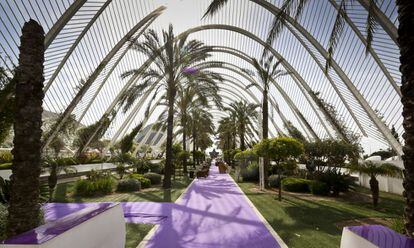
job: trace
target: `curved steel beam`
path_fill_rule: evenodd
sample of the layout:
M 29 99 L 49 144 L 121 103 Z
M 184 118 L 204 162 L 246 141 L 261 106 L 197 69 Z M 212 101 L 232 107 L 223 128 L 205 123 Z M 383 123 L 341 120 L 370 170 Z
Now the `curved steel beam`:
M 308 130 L 311 134 L 311 135 L 315 140 L 319 139 L 318 137 L 310 125 L 305 119 L 296 106 L 280 85 L 272 78 L 271 80 L 273 84 L 280 93 L 291 109 L 297 119 L 300 120 L 299 122 L 302 127 L 304 130 L 308 129 Z M 224 46 L 213 46 L 213 52 L 222 52 L 236 56 L 244 60 L 249 63 L 253 66 L 252 60 L 250 56 L 249 56 L 243 52 L 235 49 Z M 273 104 L 273 106 L 279 114 L 283 120 L 284 116 L 283 115 L 278 108 L 277 104 Z M 301 122 L 301 121 L 306 125 L 306 129 Z M 329 134 L 328 130 L 325 131 Z M 284 121 L 286 125 L 288 123 Z M 298 117 L 301 116 L 302 118 Z
M 59 33 L 70 20 L 76 13 L 84 4 L 88 0 L 75 0 L 69 7 L 60 17 L 57 21 L 48 32 L 45 36 L 44 44 L 45 50 L 47 49 Z
M 251 39 L 259 44 L 264 47 L 268 48 L 271 53 L 278 59 L 288 72 L 290 72 L 294 75 L 293 79 L 305 96 L 305 97 L 308 102 L 323 126 L 325 130 L 329 130 L 326 126 L 323 120 L 316 109 L 317 106 L 316 101 L 313 97 L 312 91 L 307 83 L 290 63 L 284 60 L 283 56 L 279 54 L 276 50 L 268 46 L 267 43 L 252 33 L 248 31 L 241 28 L 229 25 L 219 24 L 210 24 L 191 28 L 179 35 L 182 36 L 187 36 L 193 33 L 206 30 L 210 30 L 212 29 L 232 31 L 233 32 L 238 33 Z M 341 133 L 336 128 L 336 126 L 331 123 L 333 128 L 340 137 Z M 329 116 L 329 114 L 324 112 L 322 108 L 321 110 L 325 116 Z M 329 131 L 327 131 L 328 134 L 331 138 L 332 136 Z M 308 94 L 303 91 L 303 87 L 305 90 Z M 327 118 L 327 121 L 330 121 L 330 118 Z M 315 103 L 311 102 L 314 101 Z
M 44 92 L 47 92 L 49 88 L 53 82 L 56 78 L 60 71 L 63 67 L 77 46 L 89 30 L 90 28 L 95 22 L 98 18 L 112 1 L 113 0 L 107 0 L 104 4 L 93 17 L 85 27 L 83 30 L 66 53 L 66 54 L 44 87 Z M 85 2 L 87 1 L 82 1 Z
M 402 96 L 400 88 L 386 67 L 382 62 L 381 60 L 373 48 L 372 47 L 368 50 L 374 60 L 378 65 L 395 90 L 399 96 L 400 97 Z M 343 17 L 353 31 L 356 35 L 361 41 L 366 48 L 367 46 L 367 40 L 354 23 L 346 14 L 344 17 Z M 339 10 L 339 5 L 334 1 L 336 0 L 329 0 L 329 1 L 333 6 L 336 10 Z
M 355 86 L 335 60 L 332 60 L 332 67 L 347 87 L 348 89 L 356 99 L 364 110 L 373 123 L 376 127 L 382 134 L 387 141 L 396 152 L 399 156 L 403 155 L 402 145 L 398 142 L 392 134 L 391 131 L 383 122 L 378 116 L 363 96 Z M 328 53 L 316 39 L 305 29 L 300 25 L 291 17 L 283 14 L 279 8 L 268 2 L 263 0 L 251 0 L 267 9 L 275 15 L 282 13 L 286 21 L 287 21 L 307 39 L 318 51 L 327 61 L 328 58 Z
M 132 47 L 132 43 L 131 42 L 128 46 L 122 53 L 118 58 L 111 68 L 106 74 L 105 77 L 99 85 L 99 86 L 92 98 L 89 101 L 78 120 L 78 122 L 82 122 L 81 121 L 89 109 L 107 81 L 112 74 L 112 73 L 123 58 L 130 49 Z M 144 31 L 149 27 L 158 16 L 155 16 L 146 24 L 136 36 L 137 38 L 141 36 Z
M 150 20 L 154 17 L 160 15 L 166 7 L 162 6 L 152 12 L 135 25 L 111 50 L 105 57 L 101 62 L 96 69 L 90 76 L 83 85 L 71 102 L 67 107 L 61 117 L 56 123 L 50 133 L 50 134 L 43 143 L 42 149 L 45 149 L 50 143 L 60 130 L 63 125 L 67 120 L 79 102 L 95 80 L 110 61 L 115 55 L 130 38 L 143 26 Z
M 282 95 L 282 96 L 290 107 L 292 108 L 292 111 L 297 112 L 295 116 L 304 122 L 308 130 L 311 134 L 311 135 L 314 139 L 318 140 L 319 138 L 316 133 L 304 117 L 296 106 L 291 100 L 290 98 L 278 84 L 274 82 L 273 78 L 272 81 L 274 85 Z M 209 67 L 224 68 L 238 74 L 243 77 L 247 80 L 251 82 L 255 81 L 248 75 L 244 73 L 242 73 L 242 70 L 236 66 L 232 64 L 230 64 L 223 62 L 216 62 L 216 64 L 212 64 L 207 66 Z M 324 130 L 330 135 L 329 131 L 326 129 Z M 230 66 L 233 66 L 237 69 L 231 68 L 232 67 Z M 217 65 L 217 63 L 221 63 L 221 65 Z M 302 128 L 304 128 L 303 125 Z M 208 63 L 207 61 L 206 64 Z
M 382 27 L 384 30 L 390 37 L 394 42 L 394 43 L 398 45 L 398 40 L 397 42 L 398 35 L 398 31 L 396 27 L 386 15 L 375 5 L 371 7 L 373 7 L 373 11 L 372 13 L 375 18 Z M 368 0 L 358 0 L 359 3 L 368 11 L 370 11 L 370 1 Z

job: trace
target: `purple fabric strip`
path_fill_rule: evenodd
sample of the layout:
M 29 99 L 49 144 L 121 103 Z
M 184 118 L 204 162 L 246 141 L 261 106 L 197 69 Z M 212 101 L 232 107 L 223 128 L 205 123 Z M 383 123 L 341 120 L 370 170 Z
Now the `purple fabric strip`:
M 354 233 L 362 237 L 381 248 L 414 248 L 414 239 L 409 238 L 392 230 L 387 227 L 380 225 L 365 225 L 361 226 L 353 226 L 345 227 Z
M 259 217 L 251 207 L 240 190 L 228 174 L 219 174 L 217 167 L 211 166 L 209 178 L 203 179 L 197 179 L 190 187 L 182 199 L 172 208 L 167 208 L 166 211 L 170 211 L 169 216 L 160 226 L 152 238 L 148 242 L 147 247 L 189 247 L 193 248 L 242 247 L 281 247 L 265 226 Z
M 44 243 L 65 232 L 76 226 L 101 213 L 117 205 L 116 203 L 105 203 L 94 206 L 89 206 L 67 215 L 63 217 L 47 223 L 34 229 L 29 231 L 6 240 L 1 243 L 5 244 L 40 244 Z

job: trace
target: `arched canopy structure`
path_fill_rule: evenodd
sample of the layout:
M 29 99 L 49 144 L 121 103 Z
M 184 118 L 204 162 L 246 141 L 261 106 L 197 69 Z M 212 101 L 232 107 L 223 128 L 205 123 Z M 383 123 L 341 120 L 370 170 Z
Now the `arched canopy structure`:
M 121 79 L 120 74 L 135 67 L 141 71 L 152 64 L 141 54 L 131 51 L 129 40 L 141 39 L 141 34 L 150 28 L 160 32 L 171 21 L 176 31 L 200 40 L 213 47 L 213 57 L 202 65 L 213 71 L 222 73 L 225 80 L 220 93 L 227 104 L 237 96 L 251 102 L 260 103 L 261 95 L 258 89 L 243 89 L 253 78 L 241 71 L 246 68 L 252 70 L 251 58 L 259 58 L 262 53 L 269 27 L 275 15 L 280 13 L 280 1 L 251 0 L 247 1 L 232 1 L 213 18 L 201 19 L 210 1 L 170 1 L 164 7 L 165 1 L 157 0 L 136 1 L 132 0 L 101 0 L 29 1 L 16 0 L 0 2 L 0 50 L 1 66 L 12 72 L 17 63 L 19 40 L 23 23 L 31 18 L 42 24 L 46 33 L 45 46 L 45 96 L 44 109 L 48 112 L 64 115 L 60 122 L 72 115 L 83 125 L 91 125 L 114 110 L 118 111 L 105 135 L 106 139 L 111 140 L 110 145 L 120 139 L 141 121 L 151 125 L 158 117 L 161 108 L 152 105 L 149 117 L 143 117 L 151 95 L 150 91 L 142 95 L 140 100 L 128 112 L 123 113 L 117 105 L 121 92 L 126 91 L 138 78 Z M 402 152 L 401 145 L 394 135 L 403 133 L 400 97 L 400 77 L 396 39 L 396 10 L 394 0 L 382 1 L 374 12 L 379 25 L 371 49 L 365 54 L 367 40 L 363 22 L 369 6 L 367 0 L 354 1 L 345 20 L 344 37 L 339 43 L 332 62 L 332 69 L 324 74 L 324 66 L 327 58 L 328 34 L 333 24 L 338 6 L 337 1 L 328 0 L 307 5 L 300 20 L 286 16 L 286 27 L 269 50 L 282 62 L 283 68 L 292 74 L 273 82 L 270 93 L 270 107 L 276 113 L 271 119 L 273 135 L 284 133 L 283 126 L 289 120 L 311 139 L 334 137 L 338 136 L 338 132 L 327 117 L 327 113 L 317 105 L 314 92 L 319 92 L 320 97 L 335 108 L 341 120 L 352 131 L 362 136 L 364 145 L 369 149 L 392 147 L 400 156 Z M 48 143 L 59 130 L 54 130 L 49 138 Z M 180 16 L 183 11 L 189 15 Z M 397 133 L 390 132 L 393 127 Z

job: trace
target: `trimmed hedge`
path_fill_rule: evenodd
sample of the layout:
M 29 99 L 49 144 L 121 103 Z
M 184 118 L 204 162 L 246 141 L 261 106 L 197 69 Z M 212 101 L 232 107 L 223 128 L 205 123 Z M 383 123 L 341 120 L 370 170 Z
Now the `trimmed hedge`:
M 282 181 L 282 189 L 286 191 L 292 192 L 305 193 L 309 193 L 310 191 L 310 185 L 312 181 L 310 180 L 303 179 L 299 178 L 284 178 Z
M 112 193 L 115 183 L 113 179 L 109 177 L 104 177 L 94 180 L 78 180 L 75 184 L 75 191 L 76 195 L 83 196 L 89 196 L 104 195 Z
M 12 163 L 11 162 L 9 163 L 4 163 L 0 164 L 0 170 L 6 170 L 11 169 Z
M 305 193 L 311 193 L 314 195 L 318 195 L 325 196 L 329 194 L 330 192 L 329 186 L 325 183 L 320 181 L 314 180 L 310 180 L 299 178 L 286 178 L 282 180 L 282 189 L 286 191 L 292 192 Z
M 144 174 L 144 177 L 150 180 L 151 181 L 151 185 L 156 185 L 160 184 L 162 180 L 162 176 L 159 174 L 151 172 L 149 172 Z
M 116 191 L 119 192 L 130 192 L 139 191 L 141 188 L 141 184 L 139 180 L 131 178 L 127 179 L 119 180 Z
M 151 182 L 150 179 L 144 177 L 144 175 L 140 174 L 132 174 L 128 177 L 130 178 L 137 179 L 141 184 L 141 188 L 149 188 L 151 186 Z

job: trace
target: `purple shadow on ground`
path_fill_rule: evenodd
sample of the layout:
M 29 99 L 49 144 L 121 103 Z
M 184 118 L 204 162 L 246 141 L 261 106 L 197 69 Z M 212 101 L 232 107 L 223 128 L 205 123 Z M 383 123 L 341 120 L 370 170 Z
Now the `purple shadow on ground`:
M 244 195 L 237 186 L 228 174 L 218 174 L 218 167 L 212 166 L 210 170 L 210 175 L 205 179 L 199 179 L 194 182 L 180 201 L 171 208 L 166 209 L 169 217 L 161 224 L 153 236 L 148 242 L 146 247 L 189 247 L 193 248 L 242 247 L 281 247 L 249 204 Z
M 390 229 L 384 226 L 378 225 L 364 225 L 362 226 L 352 226 L 346 227 L 351 231 L 356 234 L 362 237 L 381 248 L 414 248 L 414 239 L 409 238 Z
M 117 205 L 117 203 L 103 203 L 101 204 L 88 206 L 81 209 L 77 211 L 71 213 L 61 218 L 56 219 L 34 229 L 11 238 L 6 240 L 1 243 L 6 244 L 42 244 L 67 231 L 74 227 L 111 208 Z

